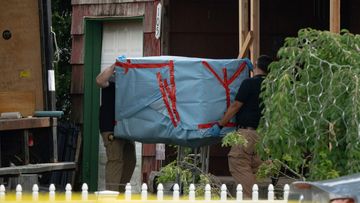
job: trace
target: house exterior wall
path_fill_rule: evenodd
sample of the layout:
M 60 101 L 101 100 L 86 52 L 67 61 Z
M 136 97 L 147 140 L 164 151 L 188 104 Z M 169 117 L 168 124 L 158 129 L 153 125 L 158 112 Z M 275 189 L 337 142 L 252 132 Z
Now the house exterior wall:
M 77 3 L 82 1 L 73 1 L 78 4 L 73 4 L 73 12 L 71 32 L 72 36 L 72 50 L 71 63 L 76 70 L 72 74 L 71 94 L 81 95 L 83 92 L 83 82 L 82 77 L 84 60 L 84 17 L 102 18 L 103 17 L 115 17 L 119 16 L 123 17 L 140 16 L 144 16 L 144 56 L 160 55 L 160 42 L 154 37 L 156 5 L 158 1 L 145 1 L 133 3 L 116 3 L 90 4 L 88 0 L 86 4 Z M 81 108 L 79 108 L 79 111 L 73 111 L 72 119 L 79 124 L 83 122 Z M 82 98 L 74 98 L 78 100 Z
M 32 116 L 35 110 L 45 110 L 44 98 L 43 81 L 43 62 L 41 46 L 41 25 L 39 21 L 41 14 L 39 11 L 39 0 L 22 1 L 17 0 L 11 1 L 3 1 L 0 8 L 0 29 L 1 33 L 0 44 L 0 92 L 2 92 L 2 99 L 5 101 L 13 101 L 7 105 L 0 106 L 0 112 L 13 111 L 17 111 L 21 112 L 23 116 Z M 10 94 L 19 96 L 19 98 L 25 97 L 28 101 L 24 103 L 20 100 L 13 98 L 10 100 Z M 11 32 L 11 37 L 7 39 L 3 36 L 6 31 Z
M 132 17 L 143 16 L 143 26 L 144 38 L 143 56 L 151 56 L 160 55 L 160 40 L 155 38 L 155 21 L 156 7 L 159 2 L 158 0 L 72 0 L 72 24 L 71 28 L 72 42 L 72 54 L 71 58 L 72 70 L 72 77 L 71 92 L 72 104 L 77 107 L 72 110 L 72 118 L 76 123 L 83 124 L 84 98 L 84 50 L 85 46 L 84 41 L 84 18 L 104 18 L 108 19 L 120 17 Z M 154 145 L 143 144 L 143 158 L 142 162 L 144 166 L 142 172 L 142 176 L 146 178 L 150 174 L 151 170 L 155 170 L 156 165 L 155 154 L 155 149 Z

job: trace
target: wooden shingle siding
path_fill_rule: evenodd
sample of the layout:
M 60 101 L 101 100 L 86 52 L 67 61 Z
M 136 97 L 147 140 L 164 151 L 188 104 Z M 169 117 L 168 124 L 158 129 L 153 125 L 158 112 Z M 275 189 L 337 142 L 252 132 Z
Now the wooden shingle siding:
M 145 41 L 143 49 L 144 55 L 145 56 L 156 56 L 160 55 L 160 44 L 156 38 L 154 33 L 144 33 L 144 43 Z
M 83 35 L 73 35 L 72 38 L 72 49 L 71 60 L 71 64 L 75 65 L 76 64 L 84 64 L 84 54 L 83 50 L 84 44 L 84 39 Z
M 84 93 L 84 89 L 83 84 L 84 84 L 83 73 L 84 65 L 74 65 L 73 63 L 72 68 L 72 76 L 71 81 L 73 81 L 71 84 L 71 93 L 74 94 L 82 94 Z M 78 108 L 77 110 L 79 110 Z
M 83 94 L 72 94 L 71 97 L 71 101 L 73 108 L 72 113 L 71 111 L 71 116 L 72 120 L 78 123 L 83 123 L 83 106 L 84 108 L 83 101 Z M 82 129 L 81 130 L 82 132 Z
M 155 32 L 156 16 L 156 7 L 158 3 L 156 0 L 155 2 L 147 3 L 145 4 L 145 8 L 144 12 L 146 15 L 145 14 L 144 29 L 144 33 Z M 145 39 L 144 42 L 146 42 Z
M 153 7 L 153 2 L 148 2 L 146 3 L 136 3 L 114 4 L 102 4 L 80 5 L 73 5 L 73 12 L 71 32 L 72 35 L 78 35 L 84 33 L 84 28 L 83 23 L 85 17 L 93 18 L 110 17 L 124 17 L 141 16 L 145 16 L 147 19 L 147 14 L 145 15 L 145 6 Z
M 78 35 L 83 34 L 83 29 L 84 31 L 83 25 L 84 17 L 86 16 L 90 16 L 91 10 L 90 12 L 89 6 L 84 5 L 80 5 L 74 6 L 73 4 L 72 9 L 72 15 L 71 34 L 74 35 Z

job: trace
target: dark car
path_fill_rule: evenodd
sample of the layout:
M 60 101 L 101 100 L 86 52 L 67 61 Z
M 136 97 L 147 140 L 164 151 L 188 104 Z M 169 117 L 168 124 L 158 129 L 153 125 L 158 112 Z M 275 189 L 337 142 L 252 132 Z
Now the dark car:
M 288 202 L 296 202 L 298 203 L 303 202 L 326 203 L 360 203 L 360 173 L 355 174 L 334 179 L 322 181 L 314 182 L 295 182 L 291 184 Z

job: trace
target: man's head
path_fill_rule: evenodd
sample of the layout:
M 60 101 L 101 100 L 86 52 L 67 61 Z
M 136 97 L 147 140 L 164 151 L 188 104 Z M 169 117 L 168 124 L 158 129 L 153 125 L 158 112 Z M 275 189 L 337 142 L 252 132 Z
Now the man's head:
M 272 60 L 269 56 L 265 55 L 260 55 L 262 56 L 259 56 L 256 62 L 257 63 L 256 66 L 263 71 L 263 72 L 268 73 L 268 68 L 269 64 L 273 61 Z

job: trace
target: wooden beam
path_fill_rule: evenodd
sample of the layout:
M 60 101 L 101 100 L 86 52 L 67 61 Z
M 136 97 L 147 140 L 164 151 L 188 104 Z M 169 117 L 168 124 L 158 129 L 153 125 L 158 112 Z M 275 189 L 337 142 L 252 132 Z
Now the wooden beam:
M 340 33 L 340 1 L 342 0 L 330 0 L 330 31 L 336 33 Z
M 253 32 L 251 31 L 250 30 L 247 34 L 246 38 L 241 48 L 240 53 L 238 57 L 239 58 L 244 58 L 246 54 L 246 53 L 249 49 L 251 42 L 252 44 L 253 36 Z
M 250 7 L 251 16 L 250 23 L 250 30 L 253 31 L 253 35 L 254 35 L 253 39 L 253 43 L 251 44 L 250 49 L 251 60 L 255 65 L 255 62 L 259 55 L 260 51 L 260 0 L 251 0 Z
M 241 54 L 242 48 L 246 38 L 245 38 L 247 34 L 249 31 L 249 10 L 248 1 L 250 0 L 239 0 L 239 57 Z
M 9 175 L 28 174 L 34 174 L 58 170 L 71 170 L 75 168 L 76 166 L 75 162 L 62 162 L 60 163 L 46 163 L 32 164 L 17 166 L 5 167 L 1 167 L 0 170 L 0 176 L 3 175 Z
M 44 117 L 34 117 L 30 118 L 10 119 L 1 119 L 0 122 L 0 131 L 19 130 L 25 129 L 42 128 L 53 126 L 56 127 L 57 125 L 57 120 L 56 118 Z
M 6 92 L 0 92 L 0 113 L 5 112 L 20 112 L 23 117 L 32 116 L 33 116 L 36 106 L 36 102 L 35 91 L 8 91 Z

